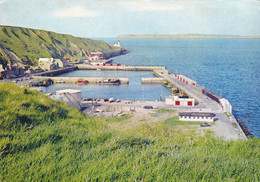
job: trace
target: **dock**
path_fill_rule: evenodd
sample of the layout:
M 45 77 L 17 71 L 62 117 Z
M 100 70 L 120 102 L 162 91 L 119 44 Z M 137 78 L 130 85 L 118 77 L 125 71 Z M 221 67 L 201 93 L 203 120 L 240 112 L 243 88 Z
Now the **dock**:
M 146 84 L 162 84 L 164 80 L 164 78 L 142 78 L 141 81 L 141 83 Z
M 169 74 L 168 70 L 153 70 L 154 75 L 155 75 L 166 80 L 173 85 L 174 85 L 183 90 L 190 96 L 195 99 L 199 101 L 199 103 L 203 103 L 209 111 L 210 112 L 216 113 L 216 117 L 218 118 L 217 122 L 215 122 L 216 126 L 215 132 L 216 136 L 221 137 L 225 140 L 227 140 L 247 139 L 247 138 L 244 132 L 235 118 L 232 113 L 228 113 L 229 117 L 225 114 L 221 105 L 208 97 L 206 95 L 202 94 L 202 89 L 201 87 L 197 85 L 189 84 L 188 85 L 186 81 L 180 80 L 177 78 L 175 74 Z M 191 112 L 200 112 L 195 108 L 190 111 Z
M 83 64 L 79 64 L 77 65 L 78 69 L 89 70 L 95 70 L 99 69 L 104 70 L 115 70 L 132 71 L 145 71 L 162 70 L 166 70 L 166 67 L 162 66 L 131 66 L 115 64 L 110 64 L 92 65 Z
M 78 66 L 72 66 L 68 67 L 65 67 L 52 70 L 42 72 L 31 74 L 34 76 L 55 76 L 60 74 L 65 73 L 79 69 L 76 67 Z
M 112 77 L 108 78 L 102 77 L 47 77 L 37 76 L 33 78 L 40 79 L 50 79 L 54 81 L 52 82 L 56 83 L 58 80 L 58 82 L 69 83 L 74 83 L 79 80 L 86 80 L 90 83 L 96 83 L 103 82 L 105 80 L 112 79 L 110 80 L 119 79 L 121 84 L 129 84 L 129 78 L 124 78 Z

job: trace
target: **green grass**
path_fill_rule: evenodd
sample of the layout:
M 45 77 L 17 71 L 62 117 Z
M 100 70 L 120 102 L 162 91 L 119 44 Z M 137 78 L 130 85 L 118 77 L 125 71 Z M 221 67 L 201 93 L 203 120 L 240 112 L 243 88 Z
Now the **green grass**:
M 125 114 L 124 116 L 120 116 L 112 117 L 102 118 L 103 120 L 109 123 L 113 123 L 124 122 L 128 120 L 134 116 L 130 114 Z
M 226 142 L 213 137 L 211 133 L 206 133 L 204 137 L 173 130 L 170 123 L 176 122 L 171 120 L 155 127 L 144 125 L 122 131 L 118 129 L 110 129 L 107 125 L 107 121 L 102 118 L 89 117 L 74 108 L 66 106 L 64 103 L 50 99 L 46 96 L 36 92 L 20 88 L 13 84 L 0 83 L 0 181 L 244 181 L 259 181 L 260 155 L 260 140 L 256 138 Z
M 171 109 L 160 108 L 160 109 L 155 110 L 155 113 L 150 114 L 155 117 L 158 116 L 162 115 L 166 113 L 173 113 L 176 111 Z
M 20 27 L 0 26 L 0 46 L 1 46 L 11 51 L 17 55 L 17 57 L 11 57 L 4 51 L 0 47 L 0 64 L 5 64 L 9 62 L 20 64 L 31 65 L 38 65 L 38 59 L 42 57 L 67 58 L 76 59 L 80 60 L 81 59 L 86 58 L 86 54 L 93 51 L 99 51 L 103 52 L 106 57 L 110 57 L 116 52 L 120 52 L 120 48 L 117 48 L 102 41 L 76 37 L 72 36 L 73 35 L 60 34 L 48 31 Z
M 166 119 L 164 122 L 164 124 L 170 127 L 174 127 L 178 125 L 198 125 L 202 123 L 203 122 L 188 121 L 181 121 L 177 118 L 179 117 L 173 117 Z

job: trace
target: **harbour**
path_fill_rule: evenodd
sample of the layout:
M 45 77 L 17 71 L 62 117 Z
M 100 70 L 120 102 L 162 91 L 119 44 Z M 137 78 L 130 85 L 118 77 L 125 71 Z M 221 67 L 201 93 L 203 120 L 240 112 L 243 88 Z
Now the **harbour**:
M 119 110 L 118 113 L 122 113 L 122 107 L 126 111 L 133 111 L 137 108 L 142 109 L 145 107 L 150 108 L 154 108 L 173 109 L 179 112 L 198 113 L 215 113 L 217 121 L 213 128 L 217 136 L 222 137 L 226 140 L 234 139 L 234 140 L 247 138 L 236 119 L 235 118 L 232 113 L 232 110 L 228 109 L 216 101 L 211 99 L 203 93 L 203 87 L 199 86 L 195 81 L 183 75 L 179 75 L 172 73 L 164 67 L 158 66 L 159 67 L 143 66 L 131 66 L 131 70 L 138 70 L 140 73 L 140 70 L 150 70 L 152 74 L 157 77 L 148 77 L 139 79 L 142 85 L 148 84 L 152 86 L 158 84 L 163 85 L 163 82 L 166 81 L 171 85 L 179 90 L 183 90 L 188 97 L 183 99 L 179 96 L 172 96 L 164 97 L 169 99 L 161 102 L 159 98 L 157 101 L 135 100 L 131 100 L 128 102 L 104 102 L 100 102 L 105 98 L 100 98 L 98 94 L 96 95 L 95 104 L 90 107 L 85 105 L 81 103 L 82 107 L 91 108 L 95 110 L 94 112 L 98 111 L 102 111 L 101 114 L 108 108 L 107 106 L 104 110 L 98 108 L 108 104 L 109 106 L 114 108 L 114 110 Z M 52 79 L 54 83 L 74 83 L 78 80 L 88 80 L 89 83 L 98 83 L 103 80 L 109 78 L 99 77 L 58 77 L 47 77 L 48 79 Z M 110 70 L 117 70 L 112 66 L 106 67 L 105 70 L 96 71 L 96 66 L 88 66 L 88 69 L 77 68 L 83 71 L 91 70 L 102 75 L 102 73 Z M 119 79 L 122 84 L 129 84 L 129 79 L 127 78 L 114 77 L 108 79 Z M 227 100 L 228 108 L 232 108 L 231 104 Z M 87 93 L 82 95 L 84 99 L 84 95 L 88 97 L 91 96 Z M 111 71 L 115 74 L 119 74 L 117 72 Z M 67 86 L 61 86 L 62 89 Z M 38 77 L 43 79 L 45 77 Z M 115 115 L 113 112 L 110 114 Z M 89 86 L 93 88 L 93 85 Z M 169 101 L 170 98 L 173 101 Z M 228 117 L 225 113 L 228 113 Z M 82 88 L 82 86 L 77 88 Z M 236 127 L 235 129 L 234 124 Z

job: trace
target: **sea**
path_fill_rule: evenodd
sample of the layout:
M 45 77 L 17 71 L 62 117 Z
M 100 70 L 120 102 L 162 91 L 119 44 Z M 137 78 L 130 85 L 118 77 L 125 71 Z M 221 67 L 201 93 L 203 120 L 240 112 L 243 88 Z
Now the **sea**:
M 184 75 L 196 81 L 200 86 L 205 87 L 217 94 L 227 99 L 232 104 L 234 116 L 244 124 L 255 137 L 260 137 L 260 80 L 260 39 L 120 39 L 121 46 L 128 50 L 128 54 L 123 55 L 113 58 L 113 63 L 125 64 L 126 65 L 165 66 L 173 73 Z M 77 71 L 68 73 L 59 76 L 91 76 L 106 77 L 110 76 L 123 77 L 129 77 L 129 85 L 111 86 L 102 86 L 97 84 L 82 86 L 56 84 L 47 88 L 47 92 L 54 92 L 65 87 L 79 87 L 82 91 L 82 97 L 88 97 L 105 98 L 112 97 L 120 99 L 139 100 L 159 100 L 169 94 L 168 90 L 160 84 L 141 84 L 140 78 L 145 77 L 154 77 L 151 72 L 112 71 L 85 71 L 79 70 Z M 99 38 L 99 39 L 111 44 L 115 43 L 119 40 L 115 38 Z

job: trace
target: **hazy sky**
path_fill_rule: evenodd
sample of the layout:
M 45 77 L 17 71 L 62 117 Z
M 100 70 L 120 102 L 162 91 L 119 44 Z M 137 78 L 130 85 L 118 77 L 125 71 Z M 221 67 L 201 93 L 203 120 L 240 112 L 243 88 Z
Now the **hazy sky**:
M 211 34 L 234 35 L 260 35 L 260 0 L 0 0 L 0 25 L 6 25 L 19 26 L 42 29 L 84 37 L 115 37 L 122 34 Z

